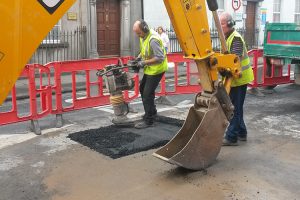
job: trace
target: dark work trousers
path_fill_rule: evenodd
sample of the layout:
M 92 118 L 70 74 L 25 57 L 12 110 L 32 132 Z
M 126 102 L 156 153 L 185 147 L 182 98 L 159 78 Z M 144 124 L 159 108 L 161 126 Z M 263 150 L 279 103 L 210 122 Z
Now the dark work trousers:
M 231 100 L 235 108 L 234 109 L 234 115 L 230 122 L 230 124 L 227 129 L 225 138 L 230 141 L 232 142 L 236 142 L 238 138 L 238 136 L 242 137 L 246 137 L 247 135 L 246 125 L 245 125 L 243 117 L 243 107 L 247 89 L 247 85 L 248 84 L 240 86 L 234 87 L 231 88 L 230 95 Z
M 146 124 L 153 124 L 154 120 L 154 115 L 158 113 L 157 112 L 156 107 L 154 102 L 155 98 L 155 91 L 164 73 L 160 73 L 162 74 L 154 75 L 148 75 L 144 74 L 139 88 L 143 103 L 145 114 L 143 118 Z

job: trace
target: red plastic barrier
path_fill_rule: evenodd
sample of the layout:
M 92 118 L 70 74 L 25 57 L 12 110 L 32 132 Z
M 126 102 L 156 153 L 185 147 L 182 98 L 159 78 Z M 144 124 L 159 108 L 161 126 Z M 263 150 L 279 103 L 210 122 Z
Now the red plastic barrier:
M 60 113 L 76 110 L 109 104 L 109 94 L 104 92 L 104 87 L 102 77 L 97 77 L 97 81 L 91 81 L 91 72 L 95 76 L 97 70 L 102 69 L 107 65 L 113 64 L 117 64 L 120 58 L 107 58 L 88 60 L 73 61 L 61 62 L 56 62 L 47 64 L 46 67 L 50 68 L 54 68 L 54 76 L 55 84 L 53 85 L 53 89 L 56 95 L 56 108 L 53 109 L 52 114 L 62 114 Z M 64 73 L 69 73 L 72 77 L 71 85 L 72 101 L 70 106 L 64 107 L 63 108 L 62 86 L 62 81 L 61 79 Z M 76 85 L 76 75 L 81 72 L 85 72 L 85 96 L 78 97 L 77 94 L 78 89 Z M 128 101 L 138 97 L 138 89 L 134 91 L 134 95 L 129 96 L 128 92 L 129 91 L 125 92 L 125 99 Z M 98 93 L 92 97 L 91 93 L 91 88 L 94 86 L 98 88 Z M 123 57 L 121 59 L 123 63 L 127 63 L 127 61 L 132 57 Z M 136 83 L 135 88 L 138 88 L 138 76 L 136 75 L 133 77 Z
M 201 89 L 200 85 L 196 82 L 195 84 L 191 84 L 191 76 L 193 75 L 198 76 L 198 72 L 193 73 L 192 71 L 191 73 L 191 65 L 193 62 L 192 60 L 183 58 L 183 55 L 180 53 L 175 53 L 171 54 L 167 54 L 169 63 L 174 63 L 174 74 L 170 76 L 175 78 L 174 79 L 174 90 L 170 91 L 167 90 L 166 75 L 167 77 L 166 73 L 163 77 L 161 81 L 161 91 L 156 94 L 156 95 L 161 96 L 173 95 L 184 94 L 195 94 L 201 91 Z M 178 79 L 179 77 L 183 77 L 186 81 L 186 84 L 179 84 Z M 183 67 L 185 68 L 184 73 L 179 74 L 179 67 L 183 68 Z M 182 66 L 183 64 L 181 63 L 185 63 L 186 66 Z M 178 65 L 181 64 L 181 66 Z M 169 71 L 171 70 L 170 68 Z
M 290 63 L 288 66 L 288 70 L 286 75 L 283 74 L 283 65 L 281 66 L 276 65 L 278 66 L 273 65 L 269 66 L 267 65 L 266 58 L 263 57 L 263 50 L 261 49 L 253 49 L 248 52 L 249 56 L 253 57 L 253 67 L 252 65 L 254 76 L 254 81 L 248 85 L 253 88 L 269 86 L 276 86 L 276 85 L 292 83 L 295 81 L 291 79 L 291 67 Z M 279 73 L 275 74 L 275 68 Z M 259 61 L 260 58 L 263 62 L 261 64 Z M 270 70 L 270 75 L 267 74 L 268 70 Z
M 29 114 L 25 116 L 20 117 L 17 107 L 17 102 L 16 87 L 14 86 L 11 92 L 11 99 L 12 107 L 10 111 L 6 112 L 0 112 L 0 125 L 2 125 L 19 122 L 31 120 L 35 120 L 43 117 L 51 113 L 52 109 L 52 102 L 50 82 L 50 74 L 49 69 L 41 65 L 35 64 L 31 65 L 27 65 L 24 69 L 21 75 L 23 77 L 28 77 L 29 103 Z M 48 79 L 48 85 L 43 85 L 42 81 L 40 81 L 38 88 L 35 82 L 35 70 L 37 69 L 39 70 L 40 78 L 42 80 L 42 76 L 46 75 Z M 40 98 L 40 104 L 39 106 L 37 100 L 38 95 Z
M 2 125 L 24 121 L 37 120 L 50 114 L 61 114 L 72 111 L 109 104 L 109 94 L 105 90 L 102 78 L 97 76 L 96 75 L 97 70 L 102 69 L 107 65 L 118 63 L 119 59 L 125 64 L 133 57 L 124 57 L 120 58 L 117 57 L 113 58 L 105 58 L 88 60 L 57 62 L 49 63 L 43 66 L 37 64 L 31 65 L 27 65 L 23 71 L 22 75 L 28 79 L 29 87 L 30 114 L 19 118 L 16 104 L 17 98 L 15 86 L 12 91 L 12 111 L 0 113 L 0 125 Z M 169 71 L 163 78 L 160 85 L 161 91 L 156 94 L 161 96 L 165 95 L 190 94 L 201 92 L 200 86 L 196 83 L 191 85 L 191 75 L 197 75 L 197 73 L 191 73 L 191 60 L 184 59 L 182 54 L 168 54 L 168 61 L 174 63 L 174 68 Z M 139 78 L 138 74 L 134 74 L 135 86 L 133 91 L 124 91 L 124 97 L 127 102 L 131 101 L 139 96 Z M 63 79 L 70 76 L 72 80 L 68 80 L 70 85 L 71 100 L 69 101 L 70 105 L 64 106 L 66 100 L 63 95 Z M 170 79 L 174 79 L 174 89 L 170 91 L 168 89 L 168 82 Z M 80 83 L 84 83 L 84 88 L 79 88 L 77 78 L 79 74 L 81 79 Z M 187 81 L 185 84 L 179 84 L 178 78 L 180 77 Z M 92 96 L 92 88 L 94 87 L 98 88 L 96 94 Z M 37 102 L 37 97 L 40 97 L 40 108 Z M 186 67 L 179 65 L 179 63 L 186 63 Z M 78 95 L 79 90 L 82 94 Z M 36 81 L 38 75 L 39 81 Z M 69 74 L 69 76 L 65 76 L 65 74 Z

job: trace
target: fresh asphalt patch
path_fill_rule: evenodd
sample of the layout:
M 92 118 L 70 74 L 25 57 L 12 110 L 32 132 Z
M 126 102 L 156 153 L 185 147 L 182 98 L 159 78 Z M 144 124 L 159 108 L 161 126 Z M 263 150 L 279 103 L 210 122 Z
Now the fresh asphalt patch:
M 103 127 L 96 129 L 92 129 L 73 133 L 68 136 L 70 139 L 90 148 L 91 149 L 106 156 L 108 156 L 114 159 L 144 151 L 157 148 L 162 146 L 166 144 L 180 129 L 184 122 L 183 120 L 161 116 L 159 116 L 156 121 L 154 127 L 150 127 L 145 129 L 136 129 L 133 127 L 121 127 L 114 125 Z

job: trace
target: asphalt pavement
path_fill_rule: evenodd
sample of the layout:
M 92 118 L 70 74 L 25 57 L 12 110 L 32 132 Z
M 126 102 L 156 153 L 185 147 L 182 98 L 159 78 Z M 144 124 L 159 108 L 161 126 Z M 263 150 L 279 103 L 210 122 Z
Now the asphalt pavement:
M 43 129 L 41 136 L 36 136 L 24 127 L 22 133 L 16 132 L 15 125 L 1 126 L 0 155 L 0 200 L 34 199 L 45 200 L 51 199 L 55 200 L 98 199 L 102 200 L 127 199 L 134 200 L 149 199 L 172 199 L 177 200 L 196 199 L 233 200 L 254 199 L 265 200 L 300 199 L 300 154 L 296 152 L 300 149 L 300 103 L 300 87 L 294 84 L 277 86 L 274 90 L 266 92 L 262 90 L 265 95 L 260 97 L 253 95 L 247 94 L 245 105 L 245 118 L 248 129 L 248 141 L 239 143 L 237 147 L 223 147 L 214 164 L 205 170 L 199 171 L 188 171 L 160 160 L 151 155 L 156 149 L 143 150 L 133 154 L 116 158 L 112 158 L 83 144 L 70 139 L 71 134 L 111 126 L 112 109 L 108 106 L 87 109 L 65 114 L 64 118 L 66 122 L 64 127 L 55 129 Z M 177 119 L 185 119 L 188 109 L 194 100 L 194 95 L 180 95 L 168 97 L 177 104 L 172 106 L 158 105 L 158 110 L 160 115 Z M 158 125 L 150 132 L 129 138 L 132 140 L 139 140 L 139 145 L 158 138 L 165 128 Z M 138 113 L 130 113 L 130 117 L 134 118 L 143 115 L 143 110 L 141 102 L 138 98 L 133 104 Z M 52 119 L 47 118 L 44 123 L 50 123 Z M 13 141 L 8 144 L 8 140 Z

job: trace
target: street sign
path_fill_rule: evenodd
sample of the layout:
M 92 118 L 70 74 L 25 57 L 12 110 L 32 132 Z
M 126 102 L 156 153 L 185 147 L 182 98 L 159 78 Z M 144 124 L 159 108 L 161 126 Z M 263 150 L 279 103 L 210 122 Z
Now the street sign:
M 234 10 L 235 11 L 239 10 L 239 9 L 241 6 L 241 0 L 232 0 L 232 7 Z

